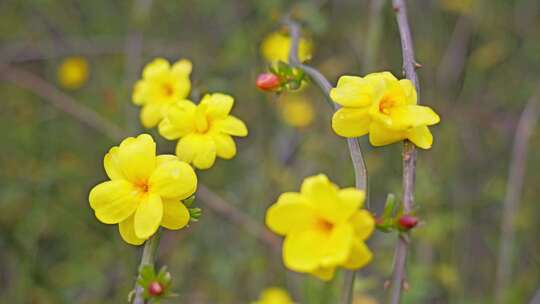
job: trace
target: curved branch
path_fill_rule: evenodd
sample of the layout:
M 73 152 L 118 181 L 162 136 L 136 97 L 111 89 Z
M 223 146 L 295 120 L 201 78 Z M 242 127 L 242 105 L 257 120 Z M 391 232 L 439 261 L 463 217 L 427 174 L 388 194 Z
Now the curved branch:
M 341 107 L 330 98 L 330 91 L 333 87 L 329 81 L 316 69 L 310 66 L 301 63 L 298 56 L 298 51 L 300 36 L 300 25 L 287 17 L 284 22 L 288 27 L 292 42 L 288 58 L 289 64 L 304 71 L 322 91 L 326 101 L 337 111 Z M 368 179 L 366 165 L 357 138 L 347 138 L 348 147 L 355 174 L 355 187 L 366 192 L 366 199 L 369 207 L 368 187 Z M 347 271 L 345 277 L 341 299 L 342 304 L 347 304 L 352 302 L 352 295 L 355 275 L 355 271 Z

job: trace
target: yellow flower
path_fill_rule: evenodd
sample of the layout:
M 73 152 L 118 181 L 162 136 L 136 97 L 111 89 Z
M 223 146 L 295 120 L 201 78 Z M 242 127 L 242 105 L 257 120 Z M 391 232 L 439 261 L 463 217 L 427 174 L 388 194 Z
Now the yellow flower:
M 198 105 L 188 100 L 182 100 L 169 107 L 166 116 L 159 125 L 159 133 L 168 140 L 179 139 L 176 149 L 177 156 L 182 160 L 189 163 L 200 169 L 208 169 L 214 164 L 216 156 L 225 159 L 232 159 L 236 154 L 236 145 L 231 136 L 247 136 L 248 131 L 244 123 L 239 119 L 229 114 L 235 101 L 231 96 L 219 93 L 205 95 Z
M 288 94 L 282 94 L 279 99 L 280 113 L 284 121 L 289 125 L 293 127 L 300 128 L 306 127 L 312 123 L 315 115 L 313 107 L 311 103 L 307 99 L 304 95 L 300 94 Z
M 293 304 L 293 301 L 287 291 L 281 288 L 277 287 L 271 287 L 265 289 L 261 294 L 259 299 L 251 304 Z
M 88 64 L 87 60 L 83 57 L 68 57 L 62 61 L 57 71 L 57 76 L 59 84 L 63 87 L 69 89 L 76 89 L 84 85 L 88 78 L 89 70 Z
M 111 148 L 104 158 L 104 168 L 110 180 L 98 184 L 90 191 L 89 198 L 90 206 L 94 211 L 97 219 L 106 224 L 119 224 L 119 230 L 122 237 L 128 244 L 140 245 L 157 231 L 160 225 L 169 229 L 175 230 L 186 226 L 190 218 L 189 211 L 181 201 L 191 196 L 195 192 L 197 185 L 197 178 L 194 171 L 190 166 L 173 155 L 162 155 L 156 156 L 156 144 L 150 135 L 142 134 L 135 138 L 129 137 L 123 140 L 120 145 Z
M 145 66 L 143 70 L 143 79 L 136 82 L 133 92 L 133 103 L 143 107 L 140 116 L 142 124 L 147 128 L 155 127 L 161 121 L 168 106 L 187 97 L 191 87 L 190 76 L 192 65 L 190 61 L 185 59 L 178 61 L 171 66 L 167 60 L 161 58 L 157 58 Z
M 266 36 L 261 45 L 261 52 L 264 58 L 269 62 L 274 63 L 279 61 L 288 62 L 288 57 L 291 45 L 291 39 L 289 35 L 279 32 L 273 32 Z M 303 62 L 310 59 L 312 55 L 312 44 L 308 39 L 301 38 L 299 42 L 298 51 L 299 59 Z
M 285 266 L 294 271 L 312 274 L 324 280 L 330 280 L 333 276 L 336 267 L 340 266 L 350 269 L 357 269 L 367 264 L 372 259 L 372 254 L 364 242 L 372 233 L 374 226 L 374 219 L 367 211 L 361 209 L 366 193 L 355 188 L 339 189 L 335 184 L 331 183 L 325 175 L 320 174 L 305 179 L 302 185 L 300 193 L 294 192 L 283 193 L 275 204 L 270 207 L 266 214 L 266 223 L 269 228 L 276 233 L 285 236 L 283 247 L 283 257 Z
M 343 107 L 333 115 L 332 128 L 338 135 L 351 138 L 369 134 L 370 143 L 375 146 L 387 145 L 401 140 L 408 139 L 420 148 L 428 149 L 432 146 L 433 137 L 427 126 L 437 124 L 441 119 L 430 107 L 417 105 L 417 92 L 411 81 L 405 79 L 399 80 L 389 72 L 371 73 L 365 77 L 349 76 L 341 76 L 336 87 L 332 89 L 330 93 L 332 99 Z

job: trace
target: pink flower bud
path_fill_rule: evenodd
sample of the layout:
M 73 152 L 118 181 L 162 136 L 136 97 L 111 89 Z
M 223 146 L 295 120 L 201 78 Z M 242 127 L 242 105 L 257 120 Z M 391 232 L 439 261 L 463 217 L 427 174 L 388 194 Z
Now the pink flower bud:
M 159 282 L 155 281 L 153 282 L 151 282 L 148 288 L 148 291 L 150 295 L 154 296 L 158 296 L 162 294 L 163 292 L 163 288 L 161 284 Z
M 399 218 L 398 223 L 401 229 L 408 230 L 414 228 L 418 223 L 418 218 L 411 215 L 403 215 Z
M 260 89 L 264 91 L 272 91 L 277 89 L 280 85 L 280 80 L 278 76 L 272 73 L 262 73 L 257 77 L 256 82 L 256 86 Z

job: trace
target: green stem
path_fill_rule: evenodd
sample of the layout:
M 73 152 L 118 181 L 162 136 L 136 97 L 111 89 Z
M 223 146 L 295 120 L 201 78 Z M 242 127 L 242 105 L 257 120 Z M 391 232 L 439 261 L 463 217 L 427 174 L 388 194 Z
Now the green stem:
M 142 266 L 149 265 L 154 265 L 156 253 L 158 248 L 161 234 L 161 229 L 159 229 L 154 235 L 145 242 L 140 264 L 139 266 L 137 280 L 140 276 L 140 270 Z M 143 296 L 144 286 L 139 286 L 136 282 L 135 287 L 135 294 L 132 304 L 144 304 L 145 302 Z

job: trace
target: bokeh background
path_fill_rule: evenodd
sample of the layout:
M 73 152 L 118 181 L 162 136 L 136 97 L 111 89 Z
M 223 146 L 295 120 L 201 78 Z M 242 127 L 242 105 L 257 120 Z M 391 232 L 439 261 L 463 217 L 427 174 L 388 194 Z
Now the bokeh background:
M 212 169 L 198 173 L 202 184 L 262 226 L 265 210 L 281 192 L 299 189 L 302 178 L 322 171 L 341 186 L 353 186 L 354 178 L 345 141 L 334 134 L 330 127 L 331 112 L 316 87 L 310 86 L 297 97 L 260 93 L 253 84 L 257 74 L 268 68 L 258 50 L 266 34 L 280 29 L 279 19 L 288 12 L 304 23 L 304 32 L 312 38 L 315 51 L 311 62 L 334 83 L 341 74 L 359 75 L 384 69 L 401 76 L 401 47 L 391 4 L 385 0 L 273 1 L 220 0 L 161 1 L 139 0 L 129 1 L 5 0 L 0 4 L 0 303 L 124 303 L 134 282 L 141 249 L 123 243 L 115 227 L 102 224 L 95 219 L 87 201 L 88 189 L 105 178 L 101 157 L 117 142 L 51 104 L 50 99 L 38 94 L 51 87 L 72 98 L 79 106 L 90 108 L 133 135 L 142 132 L 136 107 L 131 104 L 131 89 L 143 65 L 158 55 L 172 60 L 188 57 L 193 63 L 193 96 L 218 91 L 236 96 L 234 114 L 246 121 L 251 135 L 238 141 L 238 154 L 232 161 L 219 160 Z M 527 102 L 536 96 L 540 82 L 540 3 L 535 0 L 409 0 L 409 14 L 420 70 L 421 100 L 441 114 L 442 123 L 432 128 L 435 138 L 433 149 L 419 152 L 416 194 L 417 214 L 424 222 L 414 233 L 408 267 L 409 291 L 405 293 L 405 303 L 494 303 L 497 289 L 502 303 L 530 303 L 540 285 L 540 210 L 538 188 L 540 181 L 540 135 L 537 128 L 525 141 L 531 143 L 524 161 L 523 186 L 513 204 L 516 211 L 509 239 L 511 258 L 501 266 L 511 269 L 502 290 L 496 286 L 502 220 L 513 214 L 503 207 L 507 196 L 511 158 L 518 122 Z M 164 232 L 157 263 L 168 265 L 178 297 L 165 303 L 250 303 L 265 287 L 278 286 L 287 289 L 298 303 L 337 303 L 343 276 L 339 273 L 330 283 L 285 271 L 279 256 L 251 230 L 212 208 L 200 196 L 195 203 L 204 210 L 200 221 L 179 232 Z M 401 144 L 373 149 L 364 137 L 361 141 L 369 172 L 371 211 L 380 212 L 387 193 L 401 194 Z M 369 243 L 376 256 L 372 263 L 359 272 L 355 288 L 356 304 L 384 303 L 384 282 L 390 277 L 396 236 L 376 233 Z M 58 82 L 57 69 L 69 56 L 80 56 L 88 65 L 88 79 L 71 89 Z M 313 117 L 298 117 L 287 110 L 287 98 L 303 99 L 313 111 Z M 144 130 L 154 135 L 161 153 L 174 151 L 174 143 L 161 139 L 155 130 Z

